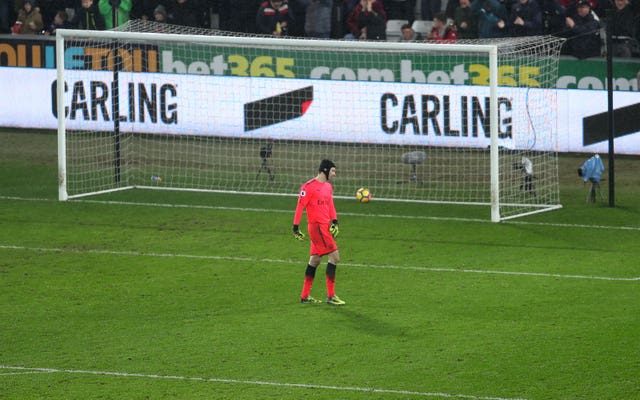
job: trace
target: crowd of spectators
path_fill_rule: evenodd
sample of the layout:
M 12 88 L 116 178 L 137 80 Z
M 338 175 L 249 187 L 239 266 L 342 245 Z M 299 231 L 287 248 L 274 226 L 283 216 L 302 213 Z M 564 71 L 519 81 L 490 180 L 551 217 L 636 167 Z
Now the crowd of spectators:
M 164 15 L 164 22 L 194 27 L 209 27 L 210 23 L 211 1 L 205 0 L 0 0 L 0 33 L 29 34 L 54 34 L 56 28 L 65 28 L 98 30 L 111 29 L 122 24 L 131 19 L 139 19 L 156 20 Z
M 612 54 L 617 57 L 640 57 L 640 0 L 304 0 L 0 0 L 0 33 L 53 35 L 58 28 L 95 29 L 110 29 L 131 19 L 143 19 L 193 27 L 212 28 L 241 33 L 354 40 L 387 40 L 386 22 L 392 18 L 408 21 L 397 34 L 405 41 L 439 41 L 454 42 L 459 39 L 494 38 L 550 34 L 568 38 L 562 52 L 581 58 L 600 56 L 603 48 L 605 15 L 611 12 L 613 41 Z M 412 31 L 411 24 L 416 19 L 433 21 L 433 30 L 420 35 Z

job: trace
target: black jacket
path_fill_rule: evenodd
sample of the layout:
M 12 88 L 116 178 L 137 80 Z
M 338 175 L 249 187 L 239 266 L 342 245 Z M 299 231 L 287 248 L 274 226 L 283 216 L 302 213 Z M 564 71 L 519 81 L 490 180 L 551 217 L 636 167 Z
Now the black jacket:
M 581 17 L 576 13 L 571 16 L 575 23 L 574 27 L 569 32 L 569 38 L 566 43 L 567 49 L 567 53 L 581 59 L 600 56 L 601 52 L 602 41 L 600 35 L 600 22 L 594 17 L 594 13 L 590 12 L 587 16 Z
M 86 9 L 82 7 L 78 8 L 72 23 L 77 29 L 86 30 L 105 30 L 106 26 L 105 21 L 103 15 L 99 12 L 97 8 L 94 3 L 90 8 Z

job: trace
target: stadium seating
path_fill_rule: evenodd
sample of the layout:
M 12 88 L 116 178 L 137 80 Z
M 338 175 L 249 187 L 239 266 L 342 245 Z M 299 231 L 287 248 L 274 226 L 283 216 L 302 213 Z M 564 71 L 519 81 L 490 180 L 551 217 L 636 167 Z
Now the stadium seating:
M 412 25 L 412 29 L 416 32 L 421 34 L 422 36 L 426 38 L 426 37 L 431 31 L 433 27 L 433 21 L 427 20 L 415 20 Z
M 402 25 L 409 23 L 407 20 L 399 19 L 391 19 L 387 21 L 386 30 L 387 41 L 398 41 L 401 36 L 401 29 Z

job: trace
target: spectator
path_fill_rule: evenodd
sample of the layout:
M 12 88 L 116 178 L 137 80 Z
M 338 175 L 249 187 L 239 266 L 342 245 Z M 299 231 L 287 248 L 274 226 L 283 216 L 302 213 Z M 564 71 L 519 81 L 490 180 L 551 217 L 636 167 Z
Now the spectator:
M 17 14 L 23 9 L 24 4 L 24 0 L 14 0 L 10 1 L 13 3 L 13 13 L 17 18 Z
M 409 24 L 412 24 L 415 19 L 416 0 L 384 0 L 383 3 L 386 14 L 388 19 L 394 19 L 407 20 Z
M 559 5 L 560 6 L 567 11 L 575 7 L 576 0 L 557 0 L 557 1 Z
M 588 0 L 591 8 L 591 11 L 596 15 L 594 15 L 598 21 L 600 20 L 600 16 L 604 16 L 605 12 L 603 5 L 597 0 Z M 610 2 L 605 0 L 605 1 L 601 2 L 605 5 Z M 578 2 L 579 1 L 576 1 L 576 6 Z
M 119 26 L 127 22 L 130 18 L 130 13 L 132 6 L 132 0 L 99 0 L 98 4 L 98 8 L 105 20 L 106 29 L 114 29 L 114 18 L 117 25 L 115 26 Z
M 8 33 L 10 25 L 9 8 L 9 0 L 0 0 L 0 34 Z
M 460 0 L 448 0 L 447 5 L 446 3 L 445 11 L 447 18 L 453 20 L 455 16 L 455 11 L 460 5 Z M 471 4 L 471 0 L 469 1 Z
M 132 7 L 130 13 L 130 18 L 132 19 L 153 20 L 153 14 L 156 7 L 165 1 L 153 0 L 132 0 Z
M 569 15 L 576 12 L 577 8 L 577 4 L 579 3 L 579 0 L 558 0 L 559 4 L 567 10 L 567 15 Z M 600 8 L 598 0 L 588 0 L 591 7 L 591 11 L 595 11 L 599 21 L 599 15 L 596 11 Z
M 293 23 L 290 24 L 288 28 L 288 36 L 303 37 L 306 35 L 305 29 L 306 25 L 306 16 L 308 7 L 312 0 L 289 0 L 290 11 Z
M 154 9 L 153 14 L 153 21 L 160 23 L 167 23 L 167 12 L 165 7 L 161 4 L 160 4 Z
M 634 19 L 634 15 L 629 0 L 615 0 L 615 8 L 614 8 L 611 22 L 612 48 L 612 57 L 632 57 L 632 43 L 635 39 L 633 37 L 635 32 Z
M 510 26 L 511 36 L 531 36 L 540 35 L 543 33 L 542 14 L 539 6 L 536 0 L 518 0 L 511 8 Z
M 256 1 L 254 0 L 219 0 L 219 26 L 221 30 L 245 33 L 252 33 L 256 32 L 255 22 L 256 20 L 256 11 L 258 7 L 255 5 Z
M 338 0 L 338 5 L 334 4 L 334 8 L 333 31 L 334 29 L 333 37 L 338 38 L 345 38 L 349 35 L 351 35 L 349 23 L 349 17 L 354 9 L 358 5 L 360 0 Z
M 289 25 L 293 23 L 293 19 L 289 5 L 287 0 L 267 0 L 263 2 L 258 10 L 256 17 L 256 21 L 257 33 L 273 35 L 277 37 L 287 36 L 288 34 Z
M 63 10 L 59 10 L 54 17 L 53 21 L 47 28 L 44 33 L 46 35 L 55 35 L 55 33 L 58 28 L 63 29 L 67 29 L 71 28 L 71 24 L 69 22 L 67 13 Z
M 19 12 L 13 31 L 14 34 L 41 34 L 43 27 L 43 21 L 39 10 L 35 5 L 35 0 L 24 0 L 23 8 Z
M 71 24 L 78 29 L 85 30 L 105 30 L 106 26 L 104 18 L 97 8 L 92 0 L 81 0 L 81 7 L 76 10 L 74 18 Z
M 421 15 L 423 20 L 432 20 L 437 12 L 441 11 L 442 7 L 442 0 L 421 0 Z
M 383 5 L 380 0 L 361 0 L 359 4 L 354 8 L 348 18 L 348 23 L 350 32 L 347 36 L 348 39 L 369 40 L 386 40 L 386 13 Z
M 566 11 L 565 7 L 560 4 L 558 0 L 541 0 L 541 3 L 540 3 L 543 21 L 543 31 L 545 34 L 560 35 L 565 28 L 565 23 Z
M 333 0 L 311 0 L 306 10 L 304 31 L 307 37 L 326 38 L 330 38 L 331 34 L 331 24 Z
M 194 9 L 196 13 L 196 20 L 197 26 L 205 29 L 211 28 L 211 10 L 212 0 L 190 0 L 193 4 Z M 254 9 L 255 11 L 255 5 L 253 5 Z
M 433 27 L 427 38 L 428 41 L 437 42 L 454 43 L 457 39 L 457 33 L 456 28 L 453 22 L 447 23 L 446 13 L 442 12 L 439 12 L 435 14 L 433 21 Z
M 414 30 L 411 25 L 407 24 L 403 24 L 401 28 L 401 37 L 399 41 L 402 42 L 422 42 L 423 40 L 422 35 Z
M 333 0 L 331 15 L 331 32 L 330 37 L 335 39 L 339 39 L 343 38 L 344 34 L 343 26 L 345 17 L 342 14 L 343 0 Z
M 565 44 L 565 52 L 580 59 L 597 56 L 601 56 L 601 40 L 599 32 L 600 28 L 599 20 L 596 14 L 592 12 L 589 0 L 579 0 L 575 12 L 570 16 L 566 18 L 566 24 L 569 38 Z
M 168 22 L 175 25 L 194 27 L 200 26 L 198 21 L 199 19 L 199 14 L 196 5 L 190 0 L 173 0 L 169 8 L 168 15 Z
M 478 36 L 478 28 L 477 19 L 471 8 L 470 0 L 460 0 L 459 5 L 455 10 L 453 19 L 457 29 L 458 39 L 476 39 Z
M 478 37 L 482 39 L 487 38 L 494 38 L 505 37 L 507 34 L 507 27 L 505 22 L 507 19 L 507 12 L 505 6 L 497 0 L 473 0 L 471 7 L 477 18 L 478 26 Z
M 65 6 L 63 0 L 37 0 L 37 6 L 39 9 L 42 16 L 44 26 L 48 29 L 53 23 L 54 18 L 59 10 L 64 10 Z M 3 1 L 5 0 L 0 0 L 0 2 Z

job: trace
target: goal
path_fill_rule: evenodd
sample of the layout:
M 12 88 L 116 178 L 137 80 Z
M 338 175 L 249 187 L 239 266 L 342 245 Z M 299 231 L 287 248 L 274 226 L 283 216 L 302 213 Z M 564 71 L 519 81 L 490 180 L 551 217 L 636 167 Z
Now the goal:
M 55 87 L 58 120 L 59 200 L 63 200 L 129 189 L 158 189 L 296 195 L 301 184 L 315 174 L 320 160 L 330 158 L 337 164 L 339 183 L 334 185 L 335 197 L 353 197 L 358 187 L 368 187 L 377 200 L 405 201 L 489 206 L 492 222 L 559 208 L 557 150 L 556 79 L 561 39 L 548 36 L 439 44 L 290 39 L 234 35 L 216 31 L 183 28 L 133 20 L 116 31 L 56 30 L 57 83 Z

